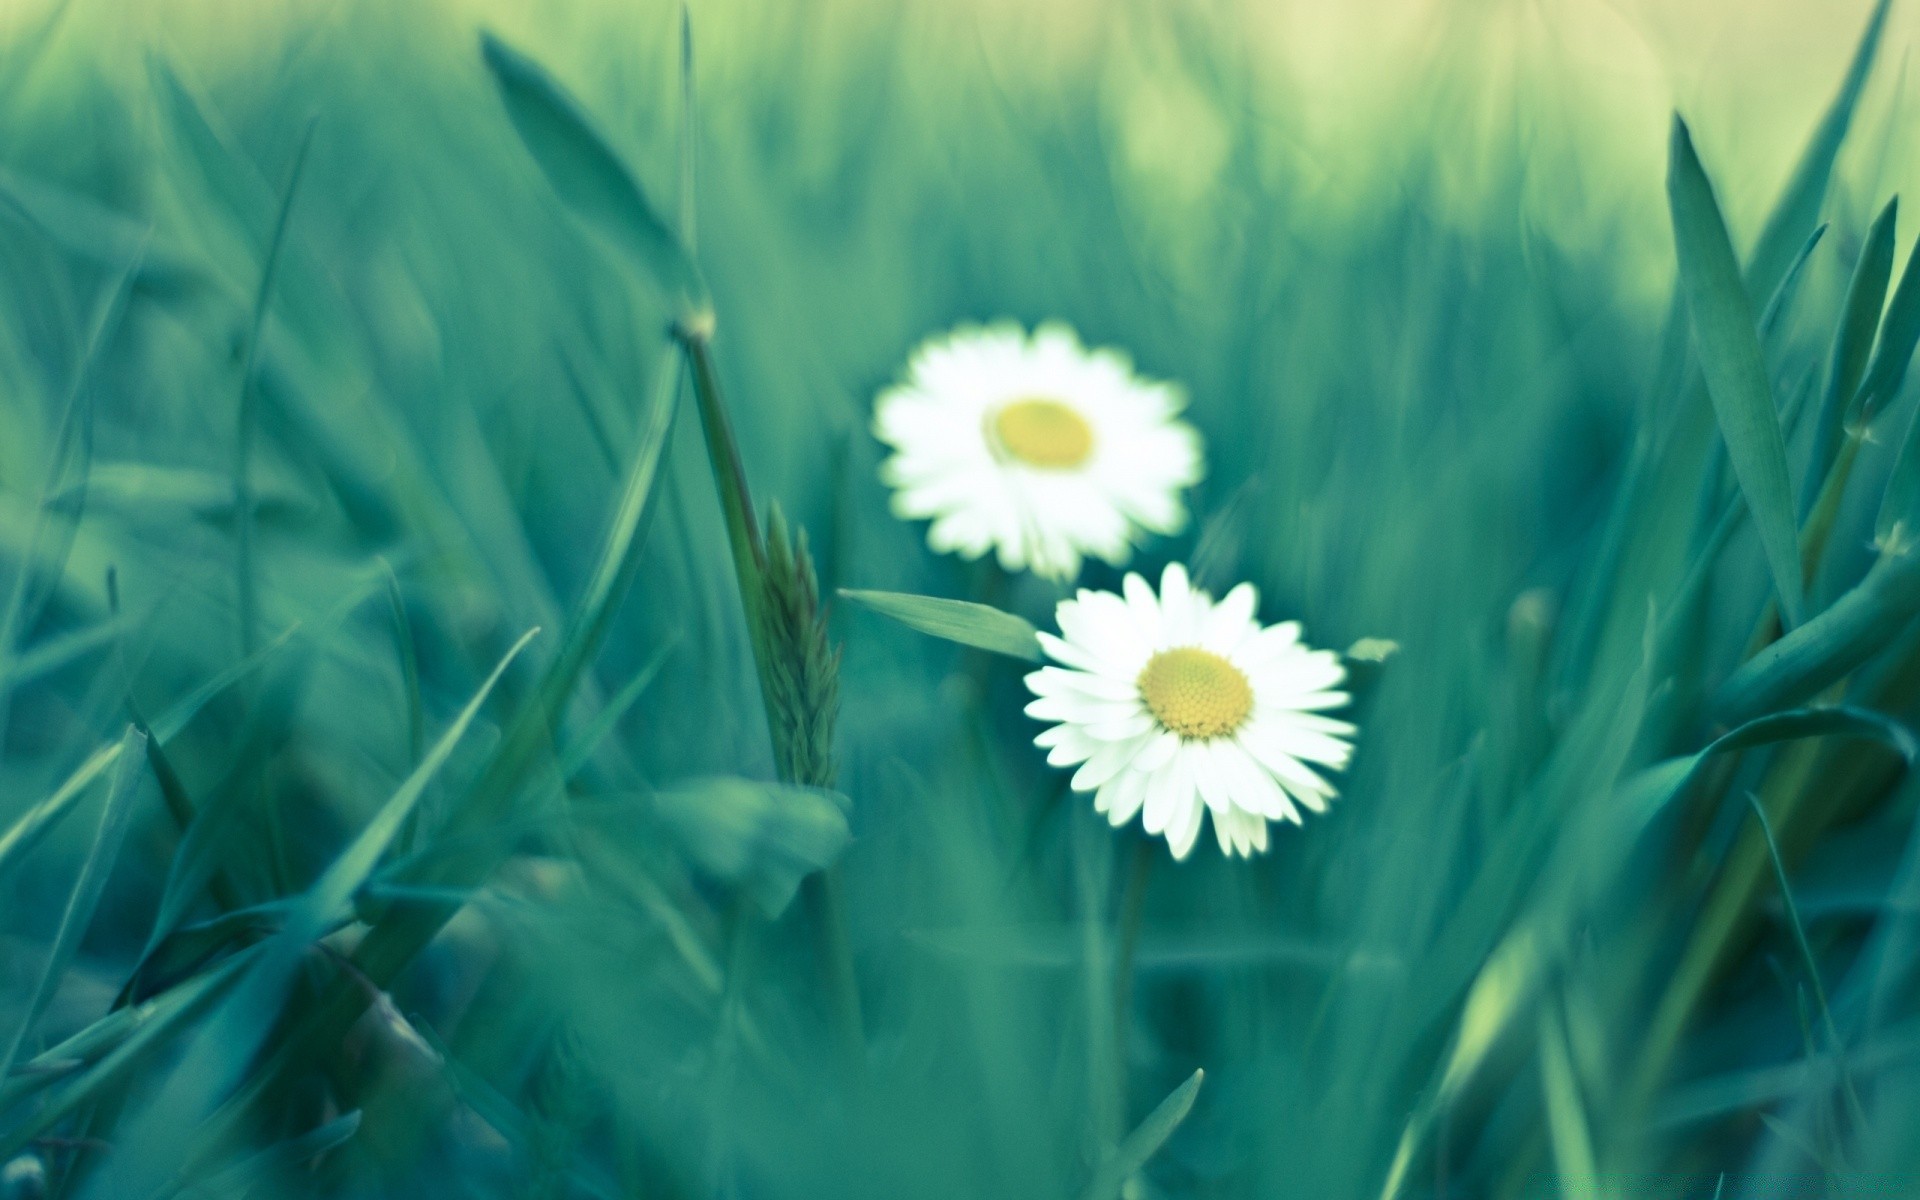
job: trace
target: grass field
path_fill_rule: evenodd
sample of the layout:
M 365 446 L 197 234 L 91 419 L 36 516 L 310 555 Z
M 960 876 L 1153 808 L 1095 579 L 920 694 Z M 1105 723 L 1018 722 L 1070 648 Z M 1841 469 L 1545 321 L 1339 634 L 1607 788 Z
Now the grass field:
M 1920 451 L 1908 365 L 1920 336 L 1920 279 L 1895 194 L 1920 171 L 1905 62 L 1917 16 L 1887 4 L 1060 4 L 641 5 L 74 3 L 0 13 L 0 1199 L 267 1196 L 1741 1198 L 1920 1195 L 1920 740 Z M 894 516 L 873 412 L 927 338 L 990 321 L 1062 322 L 1183 392 L 1205 465 L 1177 532 L 1141 538 L 1127 570 L 1181 563 L 1216 596 L 1252 582 L 1258 617 L 1343 655 L 1355 752 L 1333 802 L 1247 859 L 1110 824 L 1038 747 L 1027 676 L 1073 587 L 1119 592 L 1124 569 L 1097 557 L 1065 579 L 931 550 L 927 522 Z

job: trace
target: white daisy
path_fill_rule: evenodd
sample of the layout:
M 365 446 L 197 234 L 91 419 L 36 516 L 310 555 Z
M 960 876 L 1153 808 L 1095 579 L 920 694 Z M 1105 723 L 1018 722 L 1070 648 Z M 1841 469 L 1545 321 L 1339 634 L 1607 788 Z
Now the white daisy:
M 1125 576 L 1122 595 L 1085 589 L 1057 606 L 1060 635 L 1039 634 L 1044 650 L 1061 665 L 1044 667 L 1025 678 L 1037 698 L 1025 712 L 1056 724 L 1035 738 L 1054 766 L 1080 764 L 1070 783 L 1075 790 L 1096 792 L 1095 807 L 1117 828 L 1142 813 L 1145 832 L 1166 837 L 1175 859 L 1185 859 L 1197 837 L 1203 813 L 1210 812 L 1222 853 L 1247 855 L 1268 849 L 1268 820 L 1301 821 L 1299 805 L 1322 813 L 1336 790 L 1314 767 L 1344 768 L 1350 759 L 1355 725 L 1322 714 L 1346 705 L 1345 667 L 1337 654 L 1302 644 L 1298 621 L 1263 627 L 1256 618 L 1256 589 L 1243 582 L 1216 603 L 1206 591 L 1191 587 L 1183 566 L 1167 565 L 1158 595 L 1137 573 Z
M 963 328 L 922 345 L 910 359 L 905 381 L 878 397 L 874 435 L 897 451 L 881 466 L 883 480 L 895 489 L 892 509 L 904 519 L 932 519 L 927 538 L 933 550 L 977 558 L 993 547 L 1003 568 L 1062 578 L 1077 576 L 1084 554 L 1122 566 L 1145 533 L 1177 533 L 1187 518 L 1179 492 L 1202 477 L 1199 437 L 1177 416 L 1184 398 L 1174 385 L 1137 378 L 1124 354 L 1114 349 L 1087 350 L 1064 324 L 1044 324 L 1029 339 L 1016 324 Z

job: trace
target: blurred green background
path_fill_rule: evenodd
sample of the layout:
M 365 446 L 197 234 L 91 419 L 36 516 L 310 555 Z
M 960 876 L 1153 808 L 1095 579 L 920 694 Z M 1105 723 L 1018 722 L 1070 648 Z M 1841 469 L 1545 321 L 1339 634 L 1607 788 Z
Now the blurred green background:
M 1920 697 L 1910 605 L 1900 600 L 1842 692 L 1854 724 L 1799 723 L 1674 789 L 1676 768 L 1737 722 L 1715 691 L 1776 634 L 1767 573 L 1690 356 L 1664 188 L 1669 114 L 1684 112 L 1744 258 L 1849 67 L 1871 4 L 1590 2 L 695 4 L 693 142 L 683 146 L 680 9 L 664 3 L 73 3 L 0 9 L 0 579 L 8 590 L 0 774 L 0 1037 L 21 1034 L 0 1094 L 7 1195 L 598 1195 L 1763 1196 L 1920 1194 L 1915 804 L 1898 752 Z M 927 553 L 921 529 L 888 516 L 867 415 L 918 341 L 966 320 L 1059 318 L 1187 390 L 1210 460 L 1187 534 L 1148 547 L 1143 567 L 1186 560 L 1212 588 L 1257 582 L 1265 620 L 1301 619 L 1320 646 L 1390 638 L 1400 652 L 1359 672 L 1360 752 L 1336 806 L 1252 863 L 1142 856 L 1139 830 L 1110 831 L 1031 746 L 1019 668 L 840 604 L 839 767 L 852 841 L 816 797 L 744 789 L 775 771 L 702 430 L 683 396 L 625 594 L 581 678 L 549 715 L 542 681 L 571 636 L 672 345 L 662 289 L 573 218 L 516 135 L 478 52 L 484 29 L 546 67 L 696 246 L 719 322 L 713 346 L 753 493 L 807 531 L 822 584 L 994 601 L 1048 627 L 1053 589 Z M 1879 206 L 1918 179 L 1906 58 L 1920 10 L 1894 7 L 1818 215 L 1826 223 L 1764 341 L 1799 494 L 1846 292 Z M 537 625 L 341 925 L 276 977 L 263 968 L 321 879 L 528 628 Z M 1811 613 L 1847 594 L 1876 558 L 1872 526 L 1913 406 L 1897 385 L 1868 425 L 1809 565 Z M 819 959 L 832 908 L 762 909 L 751 885 L 831 861 L 862 1013 L 849 1051 Z M 1113 1171 L 1119 1140 L 1198 1067 L 1208 1072 L 1190 1114 L 1139 1170 Z M 425 951 L 376 971 L 361 939 L 414 907 L 454 915 Z M 90 768 L 138 717 L 161 754 Z M 1786 903 L 1746 796 L 1770 810 L 1795 904 Z M 92 863 L 99 909 L 60 938 Z M 503 774 L 530 711 L 535 766 Z

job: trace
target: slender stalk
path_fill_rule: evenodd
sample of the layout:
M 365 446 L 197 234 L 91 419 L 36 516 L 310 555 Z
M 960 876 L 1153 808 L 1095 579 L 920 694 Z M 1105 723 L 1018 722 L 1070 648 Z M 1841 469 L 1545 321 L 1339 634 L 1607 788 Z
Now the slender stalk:
M 758 523 L 711 348 L 713 316 L 704 313 L 680 322 L 673 331 L 686 357 L 724 519 L 770 736 L 773 740 L 777 768 L 784 782 L 831 788 L 830 767 L 819 754 L 810 756 L 814 777 L 794 778 L 796 755 L 783 751 L 788 729 L 799 715 L 782 711 L 770 615 L 779 600 L 769 589 L 782 583 L 769 575 L 770 552 Z M 841 1050 L 855 1078 L 864 1070 L 864 1026 L 849 933 L 836 870 L 830 867 L 803 880 L 801 902 L 816 940 L 816 957 Z M 786 546 L 777 548 L 781 563 L 791 567 Z M 786 534 L 776 512 L 773 527 L 782 539 Z

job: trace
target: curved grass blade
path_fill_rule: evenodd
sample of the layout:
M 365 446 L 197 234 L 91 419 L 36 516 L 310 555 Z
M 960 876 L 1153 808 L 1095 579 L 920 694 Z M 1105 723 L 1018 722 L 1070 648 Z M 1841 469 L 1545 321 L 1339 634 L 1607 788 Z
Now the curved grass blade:
M 1120 1195 L 1126 1184 L 1159 1150 L 1190 1113 L 1205 1076 L 1204 1070 L 1196 1070 L 1190 1077 L 1164 1099 L 1100 1166 L 1082 1195 L 1084 1200 L 1113 1200 Z
M 702 310 L 706 305 L 705 288 L 692 257 L 573 98 L 542 67 L 486 32 L 481 37 L 481 53 L 517 132 L 554 189 L 572 213 L 602 237 L 647 268 L 669 290 L 679 310 Z
M 1869 19 L 1839 89 L 1809 141 L 1781 197 L 1761 231 L 1751 258 L 1745 282 L 1754 294 L 1768 294 L 1783 276 L 1794 250 L 1816 222 L 1830 184 L 1834 166 L 1875 59 L 1891 0 L 1879 0 Z
M 1802 515 L 1811 510 L 1836 455 L 1845 419 L 1863 379 L 1880 320 L 1891 275 L 1898 204 L 1897 196 L 1884 207 L 1870 226 L 1851 277 L 1831 350 L 1829 371 L 1800 500 Z
M 1910 623 L 1916 608 L 1920 608 L 1920 563 L 1907 548 L 1888 546 L 1862 580 L 1817 617 L 1768 646 L 1746 662 L 1723 684 L 1715 704 L 1724 720 L 1744 720 L 1807 699 L 1867 661 Z
M 1761 540 L 1788 626 L 1798 625 L 1802 608 L 1801 562 L 1795 509 L 1784 444 L 1749 296 L 1742 282 L 1721 211 L 1683 120 L 1675 115 L 1671 135 L 1668 191 L 1683 288 L 1687 296 L 1701 369 L 1732 464 Z
M 1045 660 L 1033 625 L 1017 615 L 974 602 L 873 590 L 840 589 L 839 595 L 919 631 L 949 641 L 1033 662 Z

